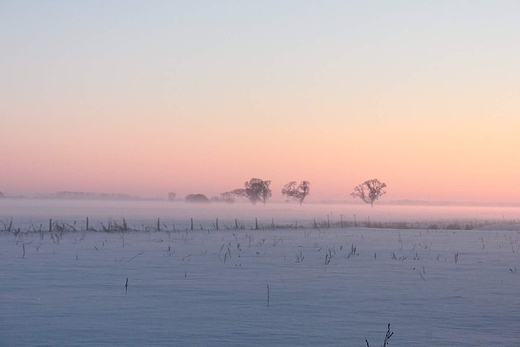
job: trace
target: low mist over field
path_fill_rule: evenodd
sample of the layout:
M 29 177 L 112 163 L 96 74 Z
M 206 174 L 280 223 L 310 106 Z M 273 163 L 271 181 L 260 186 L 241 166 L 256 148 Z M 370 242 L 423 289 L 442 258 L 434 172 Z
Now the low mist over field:
M 252 224 L 256 217 L 263 224 L 296 224 L 308 227 L 313 226 L 315 220 L 337 223 L 344 221 L 345 223 L 386 222 L 426 223 L 431 222 L 466 222 L 471 221 L 496 223 L 520 221 L 520 207 L 480 206 L 435 206 L 413 205 L 378 205 L 373 208 L 366 204 L 305 204 L 301 206 L 296 203 L 271 203 L 264 205 L 254 205 L 247 203 L 226 204 L 222 203 L 200 204 L 187 203 L 183 201 L 93 201 L 50 199 L 0 199 L 0 219 L 11 220 L 21 226 L 47 224 L 49 220 L 83 223 L 88 216 L 92 222 L 120 221 L 123 219 L 149 223 L 160 219 L 171 227 L 173 223 L 184 226 L 193 218 L 198 223 L 203 223 L 203 229 L 211 228 L 216 218 L 234 224 L 235 218 Z

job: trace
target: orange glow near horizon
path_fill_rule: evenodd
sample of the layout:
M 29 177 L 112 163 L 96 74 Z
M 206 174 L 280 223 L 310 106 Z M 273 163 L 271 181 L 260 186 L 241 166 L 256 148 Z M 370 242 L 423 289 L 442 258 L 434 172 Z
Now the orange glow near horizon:
M 437 123 L 437 128 L 427 124 L 397 131 L 390 126 L 377 124 L 363 125 L 356 131 L 318 126 L 308 128 L 295 126 L 291 132 L 284 134 L 283 127 L 271 128 L 262 121 L 257 129 L 254 121 L 234 128 L 223 128 L 217 123 L 169 131 L 167 126 L 140 124 L 133 130 L 119 134 L 106 129 L 98 133 L 87 134 L 71 128 L 53 132 L 49 139 L 45 132 L 35 133 L 27 132 L 24 137 L 12 136 L 2 139 L 4 148 L 10 148 L 3 160 L 5 167 L 0 175 L 1 181 L 10 183 L 3 191 L 23 194 L 48 193 L 64 190 L 124 193 L 151 196 L 165 196 L 168 191 L 177 191 L 180 196 L 195 192 L 213 195 L 242 186 L 245 181 L 253 177 L 271 179 L 275 197 L 282 199 L 279 192 L 284 184 L 291 180 L 309 180 L 312 186 L 310 200 L 349 200 L 353 186 L 367 179 L 378 178 L 388 184 L 387 199 L 519 202 L 519 189 L 503 182 L 514 182 L 520 172 L 520 166 L 515 159 L 516 129 L 520 129 L 520 121 L 510 121 L 500 126 Z

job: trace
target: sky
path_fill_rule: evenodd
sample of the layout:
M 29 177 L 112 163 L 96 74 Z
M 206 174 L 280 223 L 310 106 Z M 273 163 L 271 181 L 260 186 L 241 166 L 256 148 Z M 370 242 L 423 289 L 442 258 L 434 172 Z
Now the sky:
M 182 1 L 0 1 L 0 191 L 7 195 L 35 195 L 66 191 L 103 192 L 163 197 L 172 190 L 182 197 L 193 192 L 214 195 L 243 186 L 244 182 L 254 177 L 272 181 L 273 199 L 282 199 L 280 191 L 286 182 L 308 180 L 311 184 L 310 200 L 351 200 L 350 194 L 356 185 L 374 177 L 387 184 L 386 200 L 520 202 L 520 2 L 516 1 Z

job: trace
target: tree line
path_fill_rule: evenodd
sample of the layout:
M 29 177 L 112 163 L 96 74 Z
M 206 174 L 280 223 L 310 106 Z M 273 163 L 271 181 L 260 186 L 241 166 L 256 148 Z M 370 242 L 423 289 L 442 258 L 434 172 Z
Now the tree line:
M 190 194 L 185 197 L 185 201 L 196 203 L 222 202 L 231 203 L 235 202 L 235 198 L 244 198 L 250 201 L 254 205 L 261 203 L 265 205 L 268 199 L 272 197 L 271 181 L 257 178 L 253 178 L 244 183 L 244 187 L 221 193 L 220 195 L 210 199 L 203 194 Z M 386 184 L 376 179 L 370 179 L 354 187 L 353 191 L 350 195 L 354 198 L 358 198 L 373 207 L 374 202 L 386 193 Z M 295 181 L 291 181 L 284 185 L 281 191 L 282 195 L 288 198 L 297 201 L 301 206 L 310 192 L 310 182 L 305 180 L 298 183 Z M 176 197 L 175 192 L 170 192 L 167 197 L 173 201 Z

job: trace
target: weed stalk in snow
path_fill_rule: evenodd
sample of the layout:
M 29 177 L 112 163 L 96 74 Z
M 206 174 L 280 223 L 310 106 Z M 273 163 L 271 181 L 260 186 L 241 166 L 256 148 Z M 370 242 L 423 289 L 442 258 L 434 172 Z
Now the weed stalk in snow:
M 390 329 L 390 324 L 388 324 L 388 329 L 385 335 L 385 338 L 383 343 L 383 347 L 386 347 L 388 344 L 389 339 L 393 336 L 393 332 Z M 366 344 L 367 347 L 370 347 L 368 340 L 365 340 Z

